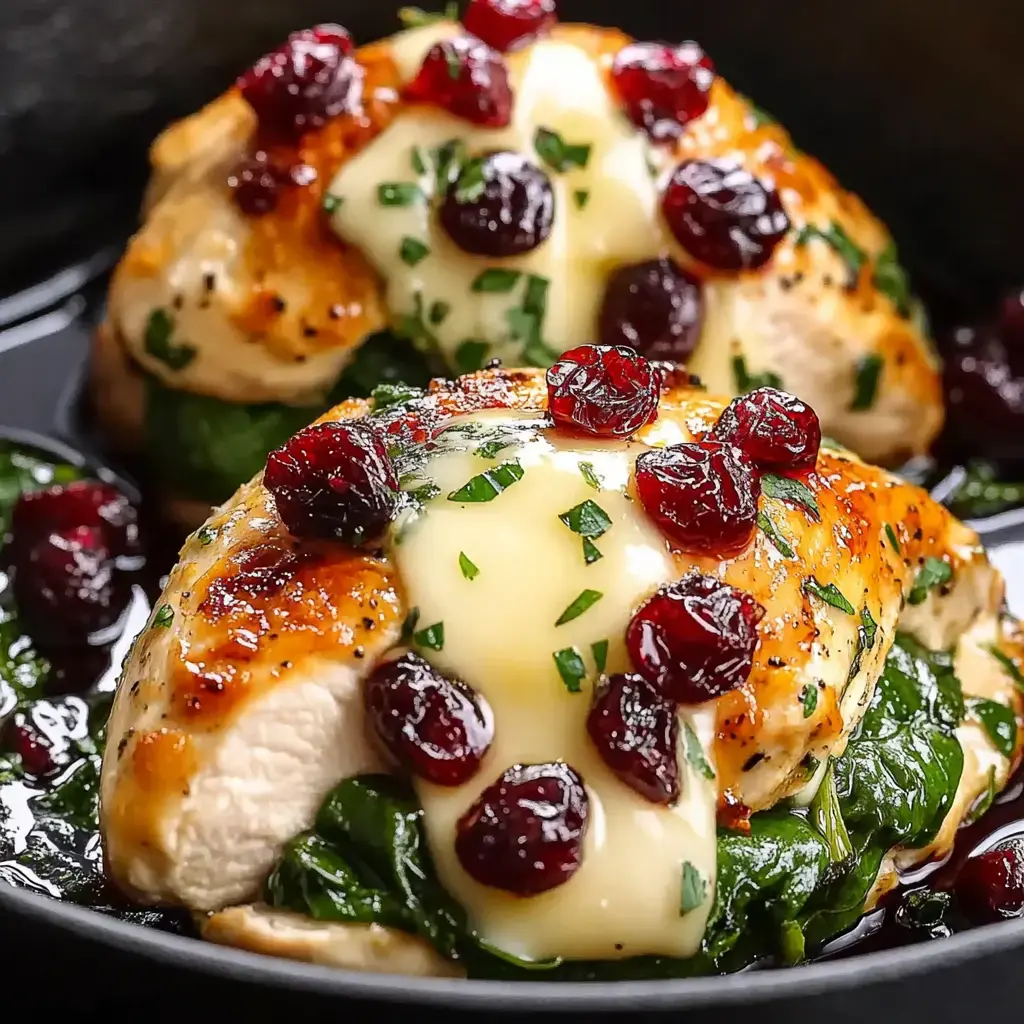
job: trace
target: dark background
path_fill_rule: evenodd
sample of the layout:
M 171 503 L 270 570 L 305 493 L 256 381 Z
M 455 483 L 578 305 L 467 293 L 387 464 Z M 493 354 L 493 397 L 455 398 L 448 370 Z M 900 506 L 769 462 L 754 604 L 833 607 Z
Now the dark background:
M 1024 230 L 1024 98 L 1021 56 L 1024 51 L 1024 7 L 1019 0 L 862 0 L 852 3 L 794 0 L 640 4 L 560 0 L 563 18 L 618 24 L 644 38 L 697 38 L 712 55 L 724 76 L 787 124 L 799 145 L 819 156 L 890 224 L 918 286 L 940 318 L 973 312 L 1024 277 L 1019 251 Z M 109 245 L 118 246 L 132 227 L 145 174 L 145 147 L 162 125 L 219 93 L 243 67 L 294 29 L 327 19 L 341 21 L 363 42 L 397 27 L 390 3 L 379 0 L 0 0 L 0 295 L 9 294 Z M 0 1014 L 5 1020 L 73 1010 L 87 1020 L 134 1014 L 148 1021 L 239 1018 L 367 1019 L 380 1008 L 303 1000 L 148 964 L 140 958 L 81 943 L 0 911 Z M 926 1019 L 932 1024 L 982 1017 L 1021 1019 L 1020 955 L 1004 954 L 895 986 L 888 985 L 765 1007 L 672 1015 L 697 1024 L 754 1012 L 763 1024 L 829 1019 L 830 1024 Z M 0 423 L 59 430 L 76 369 L 85 357 L 88 326 L 79 320 L 53 334 L 27 326 L 20 306 L 0 303 Z M 63 298 L 55 307 L 70 322 L 82 309 Z M 388 1020 L 422 1018 L 423 1011 L 387 1011 Z

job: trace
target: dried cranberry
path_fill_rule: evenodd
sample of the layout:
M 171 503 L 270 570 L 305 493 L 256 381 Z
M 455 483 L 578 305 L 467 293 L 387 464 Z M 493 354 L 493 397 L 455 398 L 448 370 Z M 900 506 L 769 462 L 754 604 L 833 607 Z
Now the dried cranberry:
M 955 891 L 960 908 L 972 923 L 983 924 L 1024 916 L 1024 838 L 1017 837 L 1003 842 L 992 849 L 967 860 L 960 872 L 955 884 Z
M 128 603 L 130 589 L 122 574 L 117 571 L 112 553 L 100 526 L 78 526 L 53 531 L 24 547 L 15 546 L 14 594 L 20 609 L 35 634 L 53 642 L 63 639 L 74 641 L 110 626 L 116 621 Z
M 660 378 L 655 368 L 631 348 L 585 345 L 568 350 L 546 373 L 549 410 L 556 426 L 563 430 L 606 437 L 628 437 L 656 418 L 660 391 Z
M 50 747 L 41 734 L 28 723 L 24 714 L 17 711 L 5 725 L 4 747 L 20 757 L 23 768 L 29 775 L 44 776 L 56 770 L 56 766 L 50 755 Z
M 320 127 L 331 117 L 354 110 L 360 98 L 362 79 L 359 69 L 351 55 L 352 41 L 347 31 L 337 24 L 323 24 L 291 34 L 280 48 L 260 58 L 237 82 L 243 96 L 255 112 L 261 133 L 286 141 L 294 140 L 307 130 Z
M 389 751 L 406 767 L 428 781 L 445 786 L 461 785 L 473 776 L 493 737 L 493 725 L 476 695 L 464 684 L 441 675 L 425 659 L 414 653 L 407 653 L 398 659 L 380 664 L 368 680 L 366 686 L 366 705 L 377 733 Z
M 449 236 L 460 249 L 471 254 L 492 257 L 504 257 L 524 254 L 533 250 L 549 237 L 554 217 L 554 198 L 550 179 L 541 169 L 519 154 L 511 152 L 493 152 L 469 161 L 462 169 L 457 180 L 449 186 L 440 210 L 440 220 Z
M 601 681 L 595 690 L 594 699 L 587 721 L 588 732 L 606 764 L 629 786 L 654 803 L 670 804 L 677 800 L 680 792 L 677 761 L 678 721 L 674 704 L 659 694 L 640 675 L 619 673 Z
M 740 550 L 750 541 L 755 525 L 761 488 L 760 478 L 748 457 L 740 449 L 713 440 L 675 445 L 641 453 L 636 462 L 636 482 L 638 494 L 647 513 L 673 542 L 686 552 L 726 555 Z
M 556 20 L 555 0 L 470 0 L 463 17 L 463 23 L 466 30 L 497 50 L 508 51 L 515 49 L 549 30 Z
M 479 39 L 466 35 L 438 42 L 429 50 L 416 77 L 406 88 L 406 99 L 433 104 L 470 123 L 487 127 L 502 128 L 510 124 L 513 95 L 509 84 L 506 64 L 501 54 Z
M 751 596 L 713 577 L 695 573 L 661 588 L 636 612 L 627 629 L 626 642 L 631 659 L 638 672 L 666 698 L 688 705 L 699 704 L 734 689 L 749 676 L 758 639 L 756 628 L 764 614 L 764 608 Z
M 109 484 L 87 480 L 52 486 L 43 490 L 23 493 L 14 506 L 11 523 L 14 549 L 26 548 L 51 532 L 65 530 L 78 526 L 91 526 L 100 529 L 106 545 L 114 556 L 130 558 L 141 554 L 137 511 L 126 496 Z
M 251 216 L 259 216 L 273 211 L 278 205 L 280 191 L 289 181 L 288 174 L 270 163 L 265 152 L 257 151 L 253 156 L 243 159 L 228 176 L 227 182 L 235 202 L 244 213 Z
M 20 756 L 25 770 L 31 774 L 39 776 L 49 774 L 68 765 L 78 753 L 80 743 L 88 738 L 89 706 L 81 698 L 70 696 L 58 700 L 36 699 L 27 710 L 15 712 L 5 724 L 0 742 L 0 748 L 12 751 Z
M 398 480 L 393 464 L 382 439 L 369 423 L 359 420 L 312 425 L 300 431 L 283 446 L 269 454 L 263 482 L 273 495 L 282 520 L 293 535 L 311 537 L 334 537 L 357 544 L 378 536 L 387 526 L 397 507 Z
M 820 445 L 821 433 L 818 418 L 813 410 L 793 395 L 768 387 L 763 387 L 735 399 L 722 413 L 711 434 L 712 438 L 742 449 L 759 468 L 800 469 L 814 465 Z
M 683 361 L 692 353 L 699 339 L 703 316 L 703 296 L 700 282 L 667 257 L 620 268 L 613 273 L 607 285 L 599 318 L 599 335 L 603 345 L 627 345 L 636 349 L 649 359 Z
M 715 78 L 715 69 L 711 60 L 697 43 L 688 41 L 674 47 L 663 43 L 638 42 L 627 45 L 616 56 L 612 70 L 613 80 L 625 103 L 627 115 L 634 124 L 643 128 L 655 142 L 666 142 L 677 138 L 688 123 L 706 112 L 709 102 L 709 94 Z
M 458 821 L 455 848 L 462 867 L 479 883 L 523 896 L 532 896 L 556 887 L 568 881 L 581 865 L 583 839 L 588 820 L 589 802 L 582 780 L 574 769 L 562 762 L 513 766 L 482 793 L 476 802 Z
M 665 191 L 662 202 L 664 216 L 675 238 L 690 255 L 709 267 L 724 271 L 750 270 L 764 265 L 789 229 L 789 221 L 777 192 L 772 184 L 758 179 L 745 169 L 728 160 L 688 160 L 677 167 Z

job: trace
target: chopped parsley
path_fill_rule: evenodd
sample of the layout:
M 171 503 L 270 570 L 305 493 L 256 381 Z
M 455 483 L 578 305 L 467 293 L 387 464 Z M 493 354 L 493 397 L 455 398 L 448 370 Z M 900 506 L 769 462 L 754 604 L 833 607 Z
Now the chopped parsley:
M 759 511 L 755 520 L 758 527 L 785 558 L 793 558 L 796 552 L 781 533 L 776 525 L 764 511 Z
M 371 393 L 370 398 L 373 404 L 373 411 L 376 413 L 393 406 L 406 403 L 424 395 L 423 389 L 398 382 L 376 384 Z
M 378 203 L 383 206 L 396 207 L 402 207 L 411 205 L 425 198 L 421 189 L 417 184 L 404 182 L 379 183 L 377 190 Z
M 603 592 L 589 589 L 584 589 L 570 604 L 562 613 L 556 621 L 555 625 L 560 626 L 577 618 L 585 612 L 603 597 Z
M 902 556 L 901 547 L 897 535 L 892 525 L 886 522 L 884 529 L 889 542 L 894 552 Z
M 930 591 L 947 583 L 952 579 L 953 572 L 951 566 L 943 560 L 929 556 L 920 568 L 908 597 L 908 603 L 915 606 L 924 602 Z
M 598 673 L 603 673 L 606 667 L 609 642 L 606 638 L 591 644 L 591 651 L 595 664 Z
M 406 616 L 402 626 L 399 639 L 401 643 L 408 643 L 412 638 L 420 616 L 420 612 L 418 607 L 414 607 L 409 610 Z
M 442 41 L 440 45 L 447 66 L 448 76 L 453 82 L 458 80 L 461 72 L 461 60 L 458 52 L 450 42 L 446 41 Z
M 325 214 L 329 216 L 333 214 L 342 204 L 344 198 L 327 192 L 322 201 L 322 208 Z
M 466 162 L 465 146 L 461 139 L 453 138 L 430 151 L 430 157 L 434 170 L 434 192 L 439 195 L 445 193 L 452 182 L 460 180 L 460 175 L 470 166 Z M 482 173 L 482 161 L 475 160 L 476 176 L 475 182 L 467 181 L 467 187 L 472 193 L 459 192 L 460 201 L 473 201 L 482 191 L 485 184 Z
M 550 284 L 549 279 L 539 275 L 530 274 L 527 279 L 527 283 L 521 307 L 510 309 L 506 315 L 511 339 L 523 341 L 522 357 L 527 364 L 542 367 L 549 367 L 557 360 L 558 355 L 543 339 L 542 334 L 547 305 L 547 295 Z
M 835 584 L 823 585 L 812 576 L 804 579 L 802 585 L 804 592 L 818 598 L 833 607 L 852 615 L 856 613 L 853 606 L 839 590 Z
M 908 275 L 898 260 L 898 253 L 894 242 L 890 240 L 886 247 L 876 259 L 872 280 L 875 287 L 892 301 L 899 316 L 906 318 L 910 316 L 913 303 Z M 928 333 L 925 327 L 922 333 Z
M 877 624 L 866 604 L 862 609 L 860 615 L 861 623 L 857 631 L 856 647 L 847 678 L 847 684 L 855 677 L 860 670 L 863 653 L 867 650 L 871 650 L 874 646 L 878 628 Z
M 999 648 L 994 644 L 986 646 L 988 651 L 1002 666 L 1014 684 L 1019 690 L 1024 691 L 1024 673 L 1014 659 Z
M 414 487 L 407 489 L 407 493 L 417 501 L 423 503 L 431 500 L 439 495 L 441 491 L 440 487 L 431 481 L 426 481 Z
M 503 268 L 486 268 L 473 281 L 471 285 L 471 291 L 478 293 L 508 293 L 514 288 L 521 276 L 521 272 L 517 270 L 511 270 Z
M 424 175 L 427 171 L 427 164 L 422 151 L 418 145 L 414 145 L 411 150 L 411 162 L 413 170 L 419 175 Z
M 805 245 L 813 238 L 819 238 L 832 248 L 845 264 L 847 272 L 846 289 L 851 290 L 856 288 L 859 281 L 861 271 L 867 261 L 867 254 L 850 237 L 839 223 L 832 221 L 824 230 L 815 225 L 805 225 L 797 234 L 795 244 L 799 246 Z
M 437 651 L 443 650 L 444 644 L 444 626 L 443 622 L 437 622 L 421 630 L 414 632 L 412 636 L 413 641 L 417 646 L 424 647 Z
M 460 552 L 458 560 L 462 575 L 468 580 L 473 581 L 479 574 L 480 570 L 464 552 Z
M 544 127 L 538 127 L 534 136 L 534 146 L 541 159 L 555 172 L 564 172 L 576 167 L 585 168 L 588 162 L 592 148 L 590 144 L 571 144 L 566 142 L 558 132 Z
M 450 501 L 469 503 L 480 503 L 490 501 L 523 477 L 524 471 L 518 461 L 511 460 L 503 463 L 471 478 L 464 486 L 448 495 Z
M 588 461 L 579 463 L 579 469 L 581 474 L 588 485 L 595 490 L 601 490 L 603 485 L 601 479 L 597 474 L 592 463 Z
M 560 676 L 567 690 L 571 693 L 581 693 L 581 681 L 586 677 L 586 671 L 583 659 L 577 647 L 569 647 L 553 653 L 553 657 Z
M 603 553 L 589 538 L 585 537 L 582 540 L 582 548 L 585 564 L 590 565 L 603 557 Z
M 812 683 L 807 683 L 802 689 L 800 697 L 800 701 L 803 707 L 803 717 L 806 719 L 812 716 L 817 709 L 818 699 L 818 688 L 816 684 Z
M 872 408 L 875 403 L 882 372 L 884 368 L 884 358 L 877 354 L 870 354 L 859 359 L 856 365 L 854 395 L 850 408 L 854 411 L 863 411 Z
M 404 27 L 409 28 L 420 27 L 443 20 L 458 21 L 458 5 L 454 2 L 447 3 L 443 12 L 428 12 L 418 7 L 412 6 L 401 7 L 398 11 L 398 16 Z
M 439 347 L 438 339 L 428 327 L 424 321 L 423 296 L 418 290 L 414 295 L 414 309 L 412 313 L 400 314 L 393 319 L 392 328 L 397 335 L 410 341 L 417 347 L 426 351 L 437 351 Z
M 428 315 L 428 319 L 431 325 L 436 326 L 440 325 L 447 317 L 450 312 L 451 308 L 450 304 L 442 300 L 437 300 L 431 304 Z
M 201 546 L 207 546 L 215 540 L 218 534 L 216 530 L 208 526 L 203 526 L 198 531 L 196 535 Z
M 682 883 L 680 903 L 680 917 L 696 909 L 702 905 L 707 895 L 707 884 L 700 872 L 690 861 L 684 861 L 682 868 Z
M 144 347 L 147 354 L 162 362 L 172 370 L 179 371 L 188 366 L 196 357 L 197 351 L 193 346 L 185 344 L 171 344 L 171 338 L 175 326 L 173 317 L 163 308 L 155 308 L 151 313 L 147 322 L 144 338 Z
M 964 701 L 968 717 L 977 720 L 985 730 L 993 746 L 1006 758 L 1012 758 L 1017 742 L 1017 724 L 1014 711 L 1004 704 L 990 700 L 978 698 L 969 698 Z
M 460 343 L 454 353 L 454 360 L 456 368 L 462 373 L 470 373 L 481 369 L 486 361 L 490 346 L 488 342 L 475 339 L 467 339 Z
M 765 474 L 762 479 L 762 490 L 767 497 L 791 503 L 803 507 L 816 520 L 820 520 L 820 510 L 814 492 L 803 481 L 787 477 L 783 477 L 773 474 Z
M 699 738 L 688 721 L 683 723 L 685 757 L 690 766 L 701 776 L 709 781 L 715 779 L 715 772 L 706 758 Z
M 455 186 L 455 199 L 461 204 L 466 204 L 474 202 L 482 196 L 487 186 L 487 180 L 484 174 L 484 162 L 482 158 L 476 158 L 466 162 L 459 168 Z
M 594 501 L 588 499 L 566 512 L 559 515 L 559 519 L 573 532 L 581 536 L 584 560 L 587 565 L 591 564 L 602 557 L 602 553 L 592 541 L 604 534 L 612 524 L 611 520 L 603 509 Z
M 152 624 L 154 627 L 167 628 L 172 624 L 174 617 L 174 612 L 171 604 L 161 604 L 154 615 Z
M 737 355 L 732 358 L 733 374 L 737 392 L 743 394 L 761 387 L 773 387 L 779 389 L 783 388 L 782 378 L 770 371 L 765 371 L 758 373 L 750 373 L 747 368 L 745 359 L 743 355 Z
M 576 207 L 579 210 L 583 210 L 588 204 L 590 197 L 590 191 L 586 189 L 578 189 L 573 191 L 573 196 Z
M 400 259 L 409 266 L 415 266 L 430 254 L 430 248 L 425 244 L 419 240 L 409 236 L 404 236 L 401 241 L 399 251 Z

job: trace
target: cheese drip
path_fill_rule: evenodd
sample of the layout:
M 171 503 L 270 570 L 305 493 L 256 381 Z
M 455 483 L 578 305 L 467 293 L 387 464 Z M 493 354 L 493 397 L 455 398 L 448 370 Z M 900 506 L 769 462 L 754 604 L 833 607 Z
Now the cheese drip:
M 649 954 L 685 957 L 698 950 L 712 901 L 714 884 L 716 784 L 691 764 L 682 748 L 687 725 L 698 737 L 705 758 L 712 762 L 713 708 L 681 714 L 679 763 L 683 795 L 673 808 L 652 804 L 626 786 L 604 764 L 585 728 L 597 670 L 592 645 L 607 641 L 607 672 L 629 670 L 623 635 L 633 610 L 658 586 L 676 576 L 665 541 L 626 492 L 635 459 L 646 445 L 560 438 L 547 431 L 538 415 L 486 412 L 458 419 L 442 436 L 442 448 L 407 475 L 405 487 L 435 484 L 439 493 L 396 525 L 392 549 L 404 582 L 409 606 L 418 608 L 420 629 L 443 622 L 443 649 L 420 651 L 442 670 L 465 681 L 487 700 L 495 717 L 495 739 L 477 775 L 462 787 L 446 788 L 418 782 L 429 842 L 441 881 L 466 910 L 482 939 L 517 956 L 609 959 Z M 578 770 L 586 785 L 590 810 L 581 868 L 566 884 L 538 896 L 523 899 L 476 883 L 462 868 L 453 850 L 457 820 L 509 766 L 560 760 Z M 598 504 L 612 523 L 594 542 L 602 557 L 586 564 L 581 538 L 558 517 L 588 499 Z M 523 474 L 488 502 L 461 502 L 448 497 L 482 472 L 515 461 Z M 588 672 L 578 692 L 571 692 L 558 672 L 553 653 L 574 646 L 582 655 Z M 681 914 L 683 867 L 688 862 L 704 882 L 704 898 L 698 907 Z M 579 616 L 558 627 L 557 620 L 585 589 L 603 595 Z M 479 572 L 466 574 L 459 562 L 462 554 Z M 503 438 L 511 445 L 496 452 Z

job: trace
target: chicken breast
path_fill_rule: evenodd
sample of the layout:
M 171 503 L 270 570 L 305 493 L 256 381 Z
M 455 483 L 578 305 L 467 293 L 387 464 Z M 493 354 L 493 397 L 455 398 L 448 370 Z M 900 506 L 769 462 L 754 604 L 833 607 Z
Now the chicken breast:
M 398 521 L 383 552 L 362 554 L 340 544 L 299 541 L 289 535 L 258 478 L 187 541 L 156 612 L 127 660 L 112 716 L 102 781 L 102 819 L 109 871 L 134 898 L 214 911 L 255 898 L 287 839 L 311 825 L 321 799 L 341 778 L 390 765 L 367 736 L 360 683 L 385 654 L 401 649 L 402 624 L 414 608 L 421 624 L 443 625 L 443 640 L 430 659 L 483 693 L 495 717 L 495 738 L 476 777 L 457 787 L 417 785 L 437 873 L 487 939 L 519 955 L 615 956 L 610 943 L 628 934 L 631 950 L 688 955 L 699 943 L 707 907 L 680 929 L 678 911 L 661 919 L 667 872 L 677 873 L 681 853 L 713 879 L 715 818 L 732 821 L 806 789 L 809 759 L 840 754 L 867 705 L 898 626 L 934 649 L 955 646 L 978 692 L 1021 709 L 992 651 L 1021 656 L 1016 624 L 1001 617 L 1002 584 L 974 533 L 918 489 L 844 451 L 822 449 L 804 493 L 780 497 L 769 483 L 761 500 L 762 525 L 745 551 L 724 559 L 688 555 L 672 548 L 644 515 L 631 491 L 632 462 L 646 449 L 703 437 L 726 404 L 681 380 L 665 387 L 657 418 L 628 443 L 555 437 L 542 417 L 547 394 L 540 371 L 489 371 L 433 385 L 429 397 L 382 419 L 411 434 L 459 437 L 403 477 L 403 487 L 420 490 L 428 477 L 436 494 Z M 654 808 L 609 773 L 585 737 L 586 700 L 561 681 L 552 654 L 561 647 L 587 652 L 606 641 L 601 665 L 586 655 L 586 676 L 628 668 L 623 632 L 635 608 L 658 586 L 696 569 L 752 594 L 766 608 L 748 681 L 716 701 L 681 711 L 688 742 L 683 799 L 673 808 Z M 580 770 L 604 825 L 588 834 L 584 867 L 576 880 L 534 900 L 504 902 L 464 874 L 453 852 L 454 821 L 504 766 L 558 758 Z M 1011 767 L 973 723 L 964 723 L 964 744 L 971 747 L 954 817 L 934 848 L 942 850 L 996 766 L 1000 785 Z M 497 500 L 475 505 L 441 497 L 512 445 L 522 476 Z M 595 494 L 611 524 L 599 540 L 602 558 L 588 564 L 557 513 Z M 950 578 L 908 601 L 923 566 L 948 565 Z M 248 913 L 215 921 L 243 923 L 251 949 L 266 926 Z M 367 415 L 367 403 L 350 400 L 324 420 Z M 565 615 L 585 589 L 598 594 L 584 614 Z M 464 554 L 477 573 L 458 571 Z M 625 857 L 645 871 L 621 870 Z
M 824 430 L 871 460 L 893 463 L 926 449 L 943 421 L 938 368 L 884 227 L 815 160 L 795 148 L 785 131 L 716 77 L 707 112 L 690 123 L 675 144 L 654 147 L 627 121 L 609 77 L 612 59 L 630 39 L 616 30 L 566 24 L 506 57 L 516 102 L 508 129 L 482 129 L 430 106 L 409 104 L 401 95 L 431 45 L 460 31 L 443 20 L 356 51 L 362 77 L 361 105 L 355 113 L 338 115 L 279 158 L 301 170 L 302 185 L 282 189 L 277 208 L 257 216 L 241 212 L 226 181 L 255 146 L 255 115 L 235 88 L 163 134 L 152 148 L 153 179 L 141 225 L 112 280 L 107 320 L 96 345 L 119 345 L 127 361 L 168 386 L 239 403 L 274 401 L 300 405 L 321 402 L 358 345 L 390 322 L 461 369 L 485 352 L 512 365 L 549 362 L 561 350 L 597 338 L 598 315 L 609 273 L 624 265 L 667 255 L 703 279 L 705 315 L 692 367 L 717 393 L 738 393 L 753 380 L 774 378 L 817 408 Z M 431 147 L 457 139 L 471 154 L 498 148 L 524 152 L 540 166 L 538 130 L 591 147 L 585 164 L 551 176 L 557 214 L 551 238 L 527 256 L 485 261 L 456 249 L 430 212 L 436 186 Z M 660 214 L 660 191 L 680 159 L 730 160 L 777 187 L 792 225 L 768 266 L 758 271 L 719 274 L 697 264 L 667 231 Z M 481 271 L 492 264 L 530 283 L 543 278 L 546 294 L 541 311 L 518 286 L 498 293 L 473 286 Z M 390 182 L 415 184 L 430 203 L 379 205 L 378 186 Z M 526 340 L 522 311 L 537 317 L 539 338 Z M 408 238 L 426 257 L 402 258 Z

